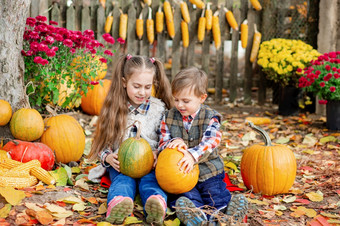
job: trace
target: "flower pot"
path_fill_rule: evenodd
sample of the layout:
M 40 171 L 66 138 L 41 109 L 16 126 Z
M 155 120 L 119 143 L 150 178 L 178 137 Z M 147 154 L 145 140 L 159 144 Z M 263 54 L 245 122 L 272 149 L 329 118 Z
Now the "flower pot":
M 283 116 L 296 115 L 299 113 L 299 106 L 298 102 L 299 96 L 301 92 L 301 89 L 297 88 L 294 86 L 293 86 L 287 85 L 289 86 L 280 87 L 279 96 L 279 106 L 278 113 Z
M 340 130 L 340 100 L 331 100 L 327 102 L 326 109 L 326 127 L 331 130 Z

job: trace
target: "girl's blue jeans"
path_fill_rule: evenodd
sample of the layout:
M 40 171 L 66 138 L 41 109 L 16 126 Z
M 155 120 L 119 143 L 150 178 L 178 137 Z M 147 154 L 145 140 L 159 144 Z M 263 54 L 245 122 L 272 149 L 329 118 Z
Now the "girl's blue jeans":
M 226 187 L 226 183 L 223 180 L 225 175 L 224 172 L 202 182 L 198 182 L 194 188 L 188 192 L 178 195 L 169 195 L 169 201 L 170 207 L 174 207 L 176 201 L 179 197 L 184 196 L 191 200 L 195 205 L 196 207 L 200 207 L 206 205 L 214 207 L 218 209 L 222 207 L 227 206 L 231 199 L 231 195 L 229 191 Z
M 134 200 L 137 190 L 138 189 L 142 202 L 143 206 L 144 206 L 147 199 L 152 195 L 161 195 L 167 203 L 167 197 L 166 193 L 162 190 L 157 182 L 155 175 L 155 171 L 153 169 L 150 173 L 139 179 L 135 179 L 125 175 L 117 171 L 113 167 L 109 167 L 108 169 L 110 177 L 111 183 L 108 193 L 107 202 L 108 204 L 114 197 L 118 196 L 129 197 Z

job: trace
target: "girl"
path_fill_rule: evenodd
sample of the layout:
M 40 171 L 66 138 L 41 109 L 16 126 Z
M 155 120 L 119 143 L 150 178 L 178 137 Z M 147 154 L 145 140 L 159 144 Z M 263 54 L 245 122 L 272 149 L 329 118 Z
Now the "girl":
M 157 132 L 159 128 L 162 117 L 166 109 L 172 108 L 172 101 L 170 84 L 165 74 L 162 63 L 158 59 L 141 56 L 136 56 L 126 55 L 119 59 L 113 73 L 112 82 L 111 86 L 102 108 L 98 121 L 91 150 L 88 159 L 93 160 L 98 156 L 101 161 L 101 165 L 105 167 L 109 171 L 111 182 L 107 199 L 108 206 L 106 220 L 112 223 L 121 224 L 127 216 L 131 214 L 134 206 L 133 202 L 138 188 L 147 217 L 146 219 L 148 223 L 154 222 L 158 224 L 162 224 L 166 213 L 166 205 L 167 197 L 165 193 L 159 186 L 156 180 L 154 170 L 145 176 L 139 179 L 134 179 L 120 173 L 117 153 L 120 145 L 124 140 L 135 135 L 137 129 L 137 125 L 129 126 L 137 120 L 141 123 L 141 137 L 148 141 L 154 153 L 154 157 L 156 161 L 158 142 L 159 138 Z M 154 85 L 156 91 L 155 98 L 151 96 L 152 85 Z

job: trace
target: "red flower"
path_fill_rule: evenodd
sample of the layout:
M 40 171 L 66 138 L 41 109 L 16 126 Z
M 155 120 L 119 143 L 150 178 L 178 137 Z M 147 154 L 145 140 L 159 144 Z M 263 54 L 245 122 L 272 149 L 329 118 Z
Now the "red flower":
M 36 19 L 31 17 L 28 17 L 26 20 L 26 25 L 28 25 L 32 27 L 34 27 L 36 22 Z
M 50 20 L 49 23 L 51 25 L 56 25 L 57 27 L 58 23 L 58 22 Z
M 105 54 L 109 56 L 113 56 L 114 54 L 109 50 L 105 50 L 104 53 Z
M 325 68 L 328 72 L 331 68 L 331 66 L 330 65 L 326 65 Z
M 46 55 L 50 57 L 54 57 L 56 54 L 57 53 L 50 49 L 46 51 Z
M 65 39 L 63 42 L 64 45 L 71 48 L 73 45 L 73 44 L 72 40 L 68 39 Z
M 337 87 L 332 86 L 328 89 L 332 92 L 335 92 L 336 88 Z
M 320 87 L 324 87 L 325 86 L 325 82 L 320 82 L 319 86 L 320 84 Z
M 319 100 L 319 104 L 327 104 L 327 100 Z
M 117 41 L 121 44 L 125 44 L 125 40 L 121 38 L 118 38 Z
M 36 19 L 41 22 L 46 22 L 47 20 L 48 19 L 44 16 L 39 15 L 35 17 L 37 18 Z
M 107 60 L 104 58 L 100 58 L 99 60 L 103 63 L 107 63 Z

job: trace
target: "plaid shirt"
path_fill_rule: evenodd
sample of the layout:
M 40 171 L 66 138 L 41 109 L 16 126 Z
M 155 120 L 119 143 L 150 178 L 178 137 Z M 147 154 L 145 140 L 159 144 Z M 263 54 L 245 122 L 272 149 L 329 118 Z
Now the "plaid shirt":
M 188 150 L 192 155 L 197 162 L 203 155 L 206 151 L 211 152 L 220 144 L 222 135 L 220 131 L 220 124 L 217 117 L 213 117 L 210 121 L 208 126 L 206 130 L 203 135 L 202 139 L 199 145 L 188 149 Z M 176 138 L 172 138 L 168 127 L 165 122 L 165 115 L 161 122 L 159 149 L 161 151 L 166 148 L 169 143 Z M 193 120 L 199 111 L 200 109 L 192 115 L 182 117 L 183 123 L 186 131 L 189 131 Z
M 136 108 L 135 108 L 129 101 L 127 105 L 128 105 L 129 114 L 135 114 L 135 115 L 139 114 L 146 115 L 150 107 L 150 100 L 148 99 L 145 101 L 140 105 Z M 99 154 L 101 164 L 105 167 L 109 167 L 110 165 L 105 162 L 106 156 L 114 152 L 113 151 L 111 148 L 107 148 L 101 152 L 100 155 Z M 136 136 L 137 131 L 137 127 L 134 125 L 133 125 L 130 130 L 129 133 L 129 137 L 133 137 Z

